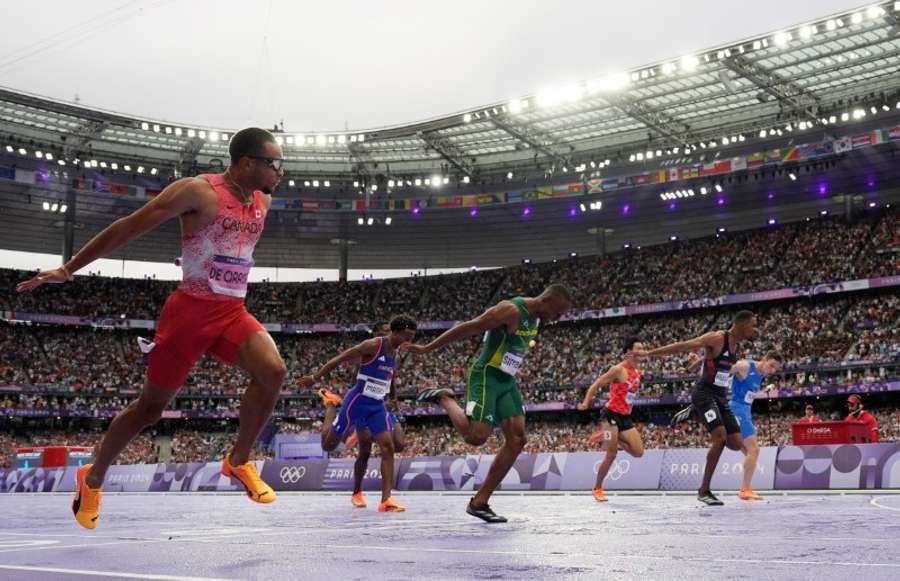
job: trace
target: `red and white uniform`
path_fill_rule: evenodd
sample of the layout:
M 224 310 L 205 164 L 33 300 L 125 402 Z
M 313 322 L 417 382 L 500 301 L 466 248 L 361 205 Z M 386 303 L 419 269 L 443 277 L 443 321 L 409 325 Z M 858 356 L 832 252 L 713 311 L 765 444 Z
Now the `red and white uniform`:
M 879 430 L 876 419 L 873 414 L 865 410 L 858 414 L 851 413 L 846 417 L 845 421 L 850 422 L 861 422 L 866 424 L 870 432 L 870 442 L 879 442 Z
M 233 364 L 240 345 L 253 334 L 265 329 L 246 309 L 244 304 L 253 252 L 263 230 L 266 213 L 264 194 L 255 190 L 251 205 L 241 204 L 224 185 L 224 177 L 219 174 L 199 175 L 212 186 L 218 198 L 218 210 L 214 220 L 207 226 L 192 234 L 182 236 L 182 263 L 183 279 L 177 290 L 168 298 L 161 312 L 154 340 L 155 345 L 149 355 L 148 380 L 155 385 L 171 389 L 180 388 L 194 364 L 206 351 L 226 363 Z
M 626 415 L 630 415 L 633 405 L 634 400 L 639 390 L 642 372 L 633 368 L 630 363 L 626 361 L 623 366 L 627 373 L 627 377 L 625 383 L 610 383 L 610 397 L 605 406 L 608 409 L 619 414 Z

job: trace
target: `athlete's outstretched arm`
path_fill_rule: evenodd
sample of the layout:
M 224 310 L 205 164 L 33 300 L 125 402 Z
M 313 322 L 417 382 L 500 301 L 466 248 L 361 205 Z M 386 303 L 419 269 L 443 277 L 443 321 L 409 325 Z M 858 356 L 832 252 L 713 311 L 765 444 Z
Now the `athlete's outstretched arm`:
M 303 387 L 310 387 L 319 381 L 334 369 L 347 361 L 370 359 L 377 351 L 379 339 L 375 338 L 362 342 L 351 348 L 344 351 L 330 360 L 317 371 L 310 375 L 304 376 L 297 380 L 298 384 Z
M 490 330 L 502 326 L 508 326 L 518 321 L 519 315 L 518 307 L 511 302 L 505 301 L 490 308 L 477 317 L 455 326 L 442 334 L 426 345 L 406 344 L 400 348 L 412 353 L 423 354 L 428 353 L 449 344 Z
M 578 405 L 578 409 L 583 410 L 587 409 L 590 403 L 596 395 L 602 385 L 607 385 L 615 381 L 624 382 L 627 378 L 627 374 L 621 365 L 614 365 L 595 380 L 588 390 L 582 403 Z
M 730 373 L 735 376 L 742 381 L 746 378 L 750 370 L 749 361 L 745 359 L 741 359 L 732 366 Z
M 122 246 L 171 219 L 194 209 L 198 198 L 198 178 L 184 178 L 166 187 L 161 194 L 128 216 L 118 219 L 90 240 L 79 252 L 60 268 L 41 272 L 34 277 L 17 285 L 17 292 L 30 291 L 46 283 L 61 283 L 71 279 L 72 275 L 95 260 L 107 256 Z
M 641 354 L 651 357 L 662 356 L 696 350 L 702 348 L 714 347 L 714 342 L 718 335 L 716 332 L 710 332 L 701 336 L 685 341 L 673 343 L 672 344 L 647 351 Z

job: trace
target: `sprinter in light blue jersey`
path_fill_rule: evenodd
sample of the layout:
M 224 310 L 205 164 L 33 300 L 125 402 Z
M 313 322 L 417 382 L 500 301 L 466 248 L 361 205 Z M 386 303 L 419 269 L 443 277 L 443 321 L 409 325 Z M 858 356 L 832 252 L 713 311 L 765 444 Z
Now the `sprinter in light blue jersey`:
M 743 483 L 738 497 L 743 500 L 762 500 L 762 497 L 752 490 L 751 481 L 756 468 L 759 454 L 759 447 L 751 413 L 752 404 L 759 390 L 764 377 L 779 372 L 781 365 L 781 357 L 776 351 L 769 351 L 758 363 L 752 360 L 746 359 L 739 360 L 732 367 L 731 397 L 730 406 L 739 423 L 744 444 L 743 449 L 745 456 L 743 475 Z

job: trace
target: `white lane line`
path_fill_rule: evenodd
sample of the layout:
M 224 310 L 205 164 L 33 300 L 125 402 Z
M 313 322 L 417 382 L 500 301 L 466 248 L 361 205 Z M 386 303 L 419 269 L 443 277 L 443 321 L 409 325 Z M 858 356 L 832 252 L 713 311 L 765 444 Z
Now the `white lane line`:
M 429 547 L 406 547 L 395 545 L 386 546 L 325 544 L 304 543 L 303 548 L 342 549 L 392 552 L 405 551 L 423 553 L 439 553 L 536 557 L 564 558 L 571 560 L 586 557 L 591 557 L 601 560 L 607 559 L 671 561 L 675 558 L 670 555 L 613 554 L 546 552 L 461 549 L 453 549 Z M 808 561 L 784 559 L 710 558 L 678 556 L 676 560 L 703 563 L 722 563 L 800 565 L 863 567 L 883 567 L 900 569 L 900 562 L 894 563 L 853 562 L 839 561 Z M 263 545 L 286 546 L 282 543 L 253 542 L 254 548 Z M 195 542 L 206 543 L 215 541 L 194 539 Z
M 51 573 L 72 575 L 121 578 L 149 580 L 164 581 L 231 581 L 229 579 L 186 576 L 132 573 L 128 572 L 88 570 L 59 568 L 26 566 L 4 565 L 0 565 L 0 570 L 6 570 L 28 572 Z
M 879 508 L 897 512 L 900 512 L 900 507 L 893 507 L 884 505 L 879 502 L 879 500 L 885 499 L 890 497 L 883 496 L 879 496 L 871 499 L 870 504 Z

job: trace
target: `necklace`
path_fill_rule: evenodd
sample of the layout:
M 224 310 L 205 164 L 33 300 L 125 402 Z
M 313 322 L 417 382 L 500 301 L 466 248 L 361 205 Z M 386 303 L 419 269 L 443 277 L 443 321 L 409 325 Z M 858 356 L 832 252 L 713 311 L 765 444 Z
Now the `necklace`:
M 253 199 L 252 195 L 248 196 L 244 193 L 244 189 L 233 177 L 230 173 L 230 170 L 226 170 L 224 177 L 226 181 L 230 183 L 230 185 L 237 189 L 240 194 L 239 199 L 240 203 L 245 206 L 248 206 L 252 205 Z

